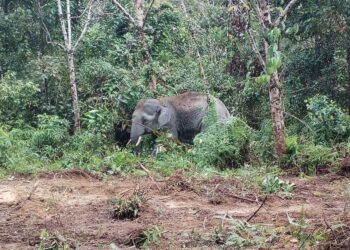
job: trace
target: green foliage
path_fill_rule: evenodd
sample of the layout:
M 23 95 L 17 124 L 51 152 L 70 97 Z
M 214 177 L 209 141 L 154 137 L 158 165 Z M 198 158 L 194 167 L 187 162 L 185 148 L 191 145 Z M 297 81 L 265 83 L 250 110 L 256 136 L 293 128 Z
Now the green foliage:
M 280 191 L 284 192 L 285 193 L 291 193 L 293 190 L 294 184 L 289 182 L 290 181 L 284 181 L 280 179 L 276 176 L 272 174 L 270 174 L 266 176 L 261 185 L 261 188 L 264 193 L 269 194 L 276 193 Z
M 58 116 L 40 115 L 38 117 L 38 129 L 34 131 L 33 135 L 32 135 L 30 144 L 33 151 L 38 154 L 46 157 L 49 159 L 53 159 L 57 157 L 61 153 L 59 149 L 64 142 L 67 138 L 68 134 L 68 127 L 69 123 L 67 120 L 61 119 Z
M 310 232 L 310 223 L 307 219 L 306 217 L 304 208 L 302 206 L 298 219 L 293 219 L 287 212 L 288 221 L 291 228 L 292 234 L 294 237 L 298 239 L 299 247 L 299 249 L 309 249 L 309 247 L 315 245 L 317 242 L 322 241 L 326 239 L 326 235 L 325 232 L 321 231 L 316 231 Z
M 11 149 L 12 145 L 11 139 L 9 137 L 8 133 L 7 133 L 2 129 L 0 129 L 0 166 L 4 165 L 4 164 L 8 159 L 8 150 Z
M 160 133 L 156 140 L 155 147 L 150 148 L 146 153 L 147 155 L 151 154 L 156 155 L 156 159 L 150 159 L 147 161 L 151 168 L 155 171 L 165 176 L 169 176 L 177 170 L 180 169 L 189 169 L 195 167 L 192 157 L 192 149 L 190 145 L 183 144 L 178 141 L 173 139 L 170 134 L 164 133 Z
M 65 238 L 61 235 L 50 234 L 46 229 L 42 229 L 40 232 L 39 239 L 40 237 L 40 242 L 36 247 L 37 250 L 48 250 L 46 249 L 55 250 L 68 250 L 73 249 L 75 248 L 70 246 L 70 245 Z
M 117 121 L 117 116 L 110 111 L 109 111 L 107 107 L 98 107 L 100 108 L 93 109 L 83 114 L 82 119 L 81 118 L 83 127 L 84 126 L 90 131 L 94 133 L 100 133 L 104 135 L 105 136 L 112 133 L 114 123 Z
M 236 219 L 227 215 L 223 220 L 229 223 L 229 226 L 226 228 L 216 228 L 212 236 L 216 243 L 225 245 L 225 246 L 237 249 L 239 249 L 252 246 L 265 248 L 268 247 L 269 243 L 267 239 L 271 235 L 275 237 L 271 231 L 264 227 L 260 225 L 256 225 L 248 223 L 242 220 Z
M 249 156 L 249 142 L 251 130 L 244 121 L 236 117 L 232 117 L 230 120 L 213 124 L 207 128 L 205 132 L 198 135 L 195 139 L 195 146 L 193 152 L 195 159 L 197 159 L 199 165 L 207 166 L 214 165 L 223 168 L 240 166 Z
M 110 2 L 93 9 L 94 20 L 75 51 L 75 60 L 79 101 L 81 109 L 82 131 L 74 136 L 68 135 L 72 109 L 66 55 L 60 47 L 47 42 L 62 42 L 61 24 L 57 21 L 57 5 L 53 2 L 45 3 L 38 12 L 38 5 L 30 1 L 2 1 L 0 8 L 0 159 L 1 168 L 7 171 L 34 172 L 50 168 L 54 169 L 79 167 L 111 174 L 137 173 L 134 167 L 139 161 L 146 162 L 152 170 L 168 176 L 177 169 L 192 169 L 210 174 L 220 172 L 212 167 L 244 166 L 236 171 L 246 178 L 251 173 L 258 183 L 266 173 L 262 169 L 267 165 L 274 165 L 273 135 L 267 84 L 271 79 L 272 74 L 283 72 L 283 88 L 286 112 L 306 121 L 302 126 L 299 120 L 288 117 L 287 153 L 281 165 L 297 167 L 304 172 L 312 174 L 319 166 L 333 166 L 340 156 L 333 145 L 346 142 L 350 134 L 349 117 L 343 109 L 349 107 L 350 100 L 347 91 L 349 81 L 348 62 L 348 29 L 350 8 L 346 1 L 318 1 L 306 0 L 294 6 L 280 25 L 269 30 L 261 30 L 257 16 L 249 1 L 227 4 L 217 1 L 185 1 L 186 13 L 180 0 L 158 1 L 150 8 L 143 28 L 145 43 L 141 42 L 141 36 L 133 24 Z M 177 94 L 185 90 L 193 90 L 212 94 L 218 97 L 243 120 L 236 118 L 226 124 L 216 126 L 215 112 L 209 114 L 205 121 L 207 127 L 206 132 L 197 136 L 194 147 L 181 145 L 164 137 L 158 139 L 160 152 L 157 159 L 147 158 L 151 150 L 146 151 L 141 158 L 134 157 L 128 150 L 119 151 L 114 148 L 113 124 L 121 121 L 127 125 L 137 101 L 143 98 Z M 261 66 L 251 43 L 251 39 L 247 31 L 248 26 L 259 50 L 264 51 L 264 41 L 268 42 L 267 63 L 265 69 Z M 85 1 L 71 1 L 71 7 L 74 15 L 79 16 L 85 11 Z M 274 18 L 285 6 L 287 1 L 276 1 L 271 4 Z M 72 25 L 74 31 L 82 30 L 84 23 L 80 18 L 74 18 Z M 134 16 L 133 2 L 122 0 L 121 4 Z M 156 79 L 157 89 L 154 94 L 148 89 L 152 76 Z M 151 56 L 150 63 L 145 62 L 146 49 Z M 306 123 L 312 129 L 304 130 Z M 45 28 L 51 33 L 49 38 L 46 33 Z
M 113 218 L 120 220 L 127 219 L 133 219 L 138 217 L 142 205 L 143 197 L 144 199 L 143 193 L 138 193 L 129 199 L 124 199 L 122 198 L 110 200 L 113 205 Z
M 339 160 L 340 156 L 339 152 L 334 149 L 333 148 L 321 145 L 315 145 L 311 143 L 301 144 L 295 144 L 295 140 L 294 142 L 290 142 L 288 150 L 289 154 L 285 155 L 285 156 L 281 163 L 282 166 L 297 167 L 302 172 L 309 175 L 315 175 L 318 168 L 323 167 L 329 168 L 337 164 Z
M 78 134 L 74 136 L 69 136 L 67 130 L 67 121 L 56 116 L 46 116 L 39 116 L 38 128 L 32 128 L 14 129 L 8 132 L 4 129 L 0 129 L 0 168 L 3 168 L 7 172 L 33 173 L 42 171 L 53 170 L 57 170 L 67 168 L 81 168 L 93 171 L 99 171 L 108 174 L 119 174 L 136 173 L 135 165 L 140 161 L 134 155 L 127 151 L 118 151 L 100 134 L 87 131 Z
M 30 110 L 34 109 L 38 104 L 36 100 L 37 93 L 40 91 L 38 85 L 30 81 L 18 80 L 15 73 L 10 72 L 0 79 L 0 124 L 7 124 L 13 126 L 21 120 L 26 120 L 26 122 L 30 122 L 31 114 Z
M 158 245 L 160 244 L 160 240 L 162 237 L 164 233 L 164 229 L 161 227 L 155 226 L 153 227 L 148 229 L 142 232 L 142 233 L 135 243 L 136 243 L 136 246 L 142 249 L 151 249 L 152 245 Z
M 343 141 L 349 137 L 350 133 L 350 116 L 345 113 L 335 102 L 330 100 L 325 96 L 316 96 L 307 100 L 308 117 L 309 115 L 310 125 L 316 133 L 315 134 L 315 138 L 318 143 L 330 143 L 339 142 Z
M 137 158 L 131 153 L 127 151 L 116 151 L 104 157 L 101 162 L 97 168 L 101 171 L 103 171 L 109 174 L 116 174 L 123 175 L 131 173 L 135 173 L 136 169 L 136 167 L 139 163 L 139 159 Z
M 288 136 L 286 139 L 286 154 L 293 155 L 299 154 L 300 146 L 298 142 L 298 137 L 296 136 Z
M 43 162 L 40 161 L 39 155 L 34 152 L 31 148 L 30 140 L 32 135 L 35 130 L 31 127 L 20 130 L 16 129 L 9 131 L 3 130 L 5 129 L 0 129 L 1 144 L 0 163 L 0 167 L 4 169 L 8 172 L 14 171 L 16 172 L 29 173 L 38 169 L 42 166 Z
M 255 132 L 250 134 L 252 138 L 250 142 L 250 147 L 255 157 L 258 162 L 266 163 L 275 160 L 274 153 L 274 143 L 273 134 L 272 123 L 269 119 L 268 121 L 264 121 L 261 125 L 260 130 L 256 131 L 253 131 Z

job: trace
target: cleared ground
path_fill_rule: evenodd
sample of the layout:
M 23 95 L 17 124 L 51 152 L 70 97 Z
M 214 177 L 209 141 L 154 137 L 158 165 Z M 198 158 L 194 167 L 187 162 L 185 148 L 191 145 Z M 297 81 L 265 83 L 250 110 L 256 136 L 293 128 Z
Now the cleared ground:
M 327 240 L 313 246 L 313 248 L 339 248 L 350 249 L 350 200 L 349 179 L 343 176 L 332 174 L 306 179 L 289 176 L 281 178 L 297 184 L 290 200 L 278 195 L 269 195 L 259 211 L 258 210 L 265 197 L 256 190 L 247 188 L 235 179 L 214 178 L 209 180 L 188 179 L 179 171 L 165 181 L 157 182 L 148 177 L 129 178 L 109 177 L 103 180 L 91 174 L 80 171 L 68 171 L 70 172 L 41 174 L 34 176 L 16 176 L 13 180 L 6 179 L 0 180 L 0 249 L 35 249 L 40 243 L 40 232 L 46 231 L 50 235 L 44 244 L 66 244 L 79 249 L 111 249 L 111 243 L 123 249 L 132 247 L 142 237 L 142 232 L 157 225 L 162 233 L 159 245 L 150 245 L 150 249 L 217 249 L 224 248 L 219 239 L 215 240 L 215 230 L 230 225 L 221 217 L 229 216 L 245 221 L 258 211 L 249 223 L 263 225 L 277 236 L 272 239 L 266 238 L 274 249 L 299 249 L 300 241 L 296 238 L 294 229 L 288 221 L 287 213 L 297 220 L 304 209 L 304 218 L 308 220 L 308 227 L 304 230 L 312 235 L 316 232 L 325 232 Z M 133 220 L 117 220 L 112 217 L 114 206 L 110 201 L 116 198 L 130 197 L 136 192 L 143 192 L 144 198 L 139 216 Z M 249 246 L 250 250 L 258 247 Z

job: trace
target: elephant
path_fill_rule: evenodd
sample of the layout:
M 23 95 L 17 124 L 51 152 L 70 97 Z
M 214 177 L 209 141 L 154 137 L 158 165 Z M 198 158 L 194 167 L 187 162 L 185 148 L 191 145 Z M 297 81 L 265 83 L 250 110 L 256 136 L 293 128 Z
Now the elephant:
M 154 130 L 158 129 L 169 132 L 174 139 L 178 139 L 180 142 L 192 144 L 195 136 L 204 130 L 203 117 L 208 113 L 208 96 L 199 94 L 198 92 L 187 92 L 173 96 L 161 97 L 157 99 L 145 99 L 138 101 L 138 102 L 132 116 L 132 123 L 130 135 L 130 142 L 138 148 L 141 141 L 141 136 L 145 134 L 151 134 Z M 222 101 L 214 97 L 216 111 L 218 121 L 222 121 L 230 117 L 230 113 Z

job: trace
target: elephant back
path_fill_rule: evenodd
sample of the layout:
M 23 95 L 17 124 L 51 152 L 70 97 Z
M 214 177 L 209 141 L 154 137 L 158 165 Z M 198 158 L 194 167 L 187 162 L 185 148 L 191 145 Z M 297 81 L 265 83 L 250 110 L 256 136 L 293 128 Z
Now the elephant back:
M 161 98 L 161 101 L 170 103 L 174 108 L 177 112 L 185 112 L 185 113 L 200 109 L 202 110 L 206 110 L 208 105 L 207 98 L 206 96 L 201 95 L 197 92 L 185 92 L 185 93 L 178 95 L 169 97 L 165 97 Z

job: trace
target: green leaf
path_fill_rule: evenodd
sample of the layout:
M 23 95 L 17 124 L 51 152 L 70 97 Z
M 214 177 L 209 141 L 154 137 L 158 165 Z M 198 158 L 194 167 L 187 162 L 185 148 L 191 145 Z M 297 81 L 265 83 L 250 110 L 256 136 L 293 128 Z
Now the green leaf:
M 261 85 L 269 83 L 270 79 L 270 75 L 265 74 L 263 75 L 262 75 L 258 77 L 255 79 L 256 83 L 260 84 Z

